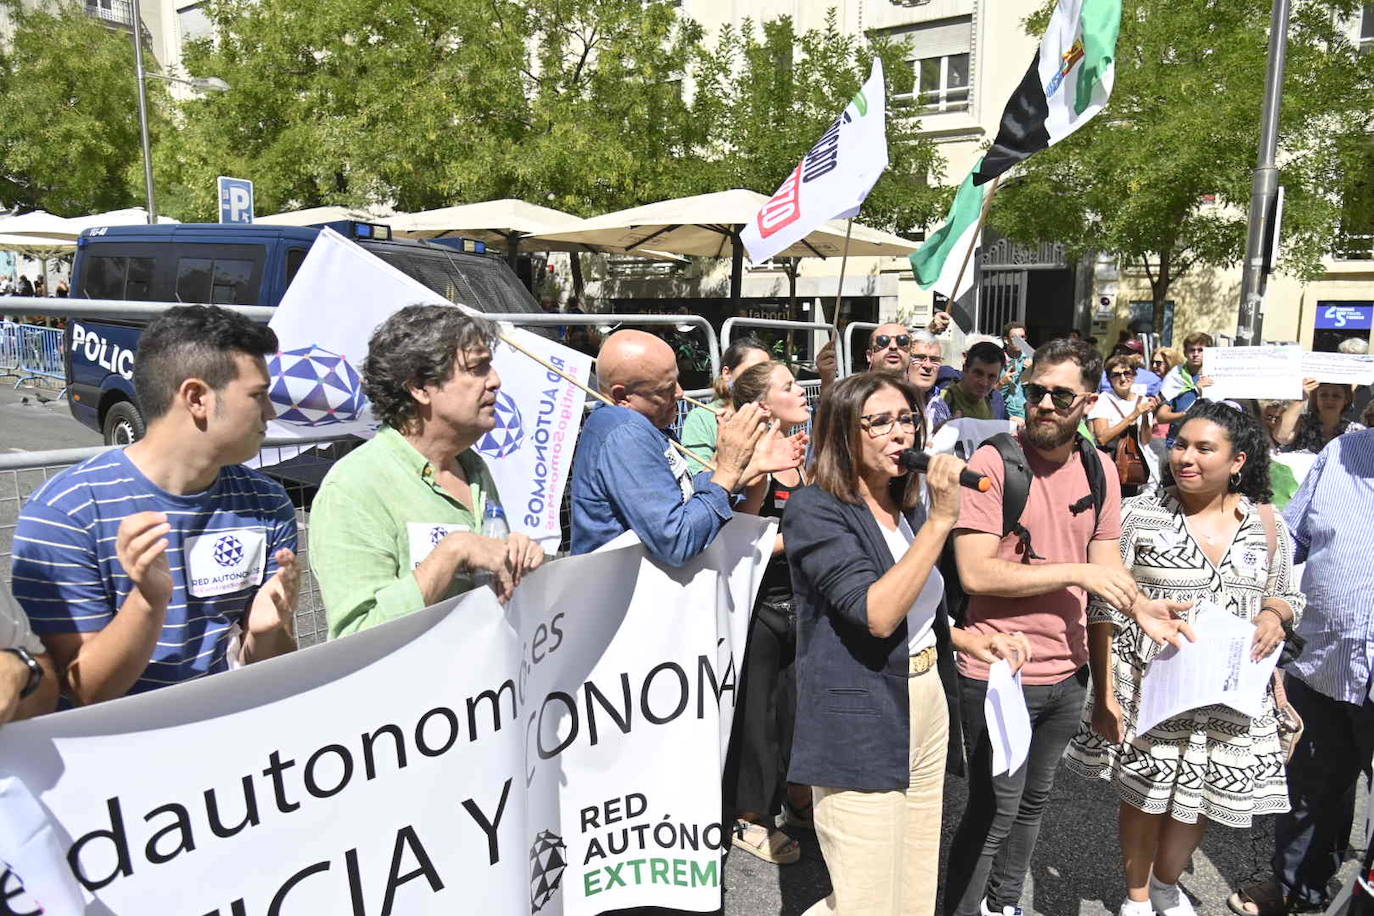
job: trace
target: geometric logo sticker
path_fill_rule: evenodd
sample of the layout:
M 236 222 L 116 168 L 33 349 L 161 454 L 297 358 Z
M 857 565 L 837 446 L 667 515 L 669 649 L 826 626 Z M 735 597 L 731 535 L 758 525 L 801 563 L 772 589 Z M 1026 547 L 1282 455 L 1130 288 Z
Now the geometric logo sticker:
M 495 426 L 478 440 L 475 446 L 476 450 L 486 456 L 495 459 L 503 458 L 517 451 L 523 442 L 524 432 L 520 411 L 512 398 L 502 391 L 497 391 L 495 408 Z
M 448 529 L 443 526 L 436 526 L 431 530 L 430 537 L 431 546 L 437 547 L 448 534 Z
M 545 829 L 537 835 L 530 851 L 531 875 L 530 883 L 531 891 L 531 913 L 536 913 L 546 905 L 554 896 L 560 884 L 566 865 L 566 847 L 561 837 Z
M 221 567 L 231 567 L 240 563 L 243 558 L 243 546 L 239 539 L 231 535 L 226 535 L 215 542 L 213 548 L 213 558 Z
M 367 403 L 358 371 L 342 356 L 313 345 L 274 354 L 267 363 L 272 380 L 268 395 L 277 408 L 276 420 L 310 427 L 316 427 L 357 420 L 363 413 Z

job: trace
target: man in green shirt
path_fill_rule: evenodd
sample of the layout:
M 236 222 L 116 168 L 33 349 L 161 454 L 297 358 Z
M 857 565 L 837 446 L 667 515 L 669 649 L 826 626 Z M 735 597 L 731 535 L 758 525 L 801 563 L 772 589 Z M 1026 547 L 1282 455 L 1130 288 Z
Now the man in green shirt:
M 937 429 L 950 419 L 958 417 L 986 420 L 1007 419 L 1005 408 L 997 409 L 992 402 L 991 395 L 1002 375 L 1005 359 L 1002 347 L 991 341 L 982 341 L 971 346 L 965 355 L 961 377 L 947 388 L 931 403 L 930 416 L 932 430 Z
M 504 541 L 480 534 L 486 506 L 500 501 L 487 468 L 472 446 L 495 425 L 495 402 L 500 379 L 490 360 L 498 336 L 493 323 L 448 306 L 415 305 L 397 311 L 373 333 L 363 371 L 363 387 L 382 426 L 377 436 L 338 462 L 326 476 L 312 505 L 309 533 L 311 564 L 322 591 L 331 638 L 382 624 L 473 588 L 473 573 L 488 570 L 499 598 L 506 601 L 523 576 L 544 562 L 542 548 L 525 534 L 513 533 Z

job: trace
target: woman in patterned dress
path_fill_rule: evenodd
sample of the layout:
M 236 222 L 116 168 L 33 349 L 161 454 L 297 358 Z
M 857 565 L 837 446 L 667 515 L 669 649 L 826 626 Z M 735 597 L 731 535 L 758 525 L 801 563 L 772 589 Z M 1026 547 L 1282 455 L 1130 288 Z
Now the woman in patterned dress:
M 1206 706 L 1170 718 L 1139 735 L 1136 730 L 1140 685 L 1147 664 L 1159 650 L 1130 619 L 1094 595 L 1089 606 L 1090 639 L 1106 651 L 1094 652 L 1094 692 L 1068 754 L 1069 767 L 1082 775 L 1112 780 L 1120 798 L 1119 832 L 1128 894 L 1120 916 L 1192 916 L 1193 907 L 1176 882 L 1201 840 L 1208 820 L 1239 828 L 1249 827 L 1254 815 L 1288 811 L 1284 760 L 1277 732 L 1272 693 L 1266 690 L 1262 714 L 1253 719 L 1226 706 Z M 1221 402 L 1199 401 L 1187 412 L 1171 451 L 1162 491 L 1123 502 L 1121 550 L 1124 562 L 1148 598 L 1192 603 L 1205 598 L 1255 625 L 1250 657 L 1263 658 L 1279 646 L 1305 604 L 1291 576 L 1292 543 L 1270 506 L 1268 437 L 1256 419 Z

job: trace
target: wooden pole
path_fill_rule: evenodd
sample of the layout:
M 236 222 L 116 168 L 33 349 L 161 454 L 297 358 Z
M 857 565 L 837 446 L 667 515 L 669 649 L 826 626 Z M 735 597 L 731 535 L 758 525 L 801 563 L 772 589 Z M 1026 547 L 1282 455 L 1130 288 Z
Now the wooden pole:
M 500 340 L 512 349 L 525 355 L 547 370 L 572 383 L 585 392 L 609 406 L 615 406 L 613 402 L 603 394 L 545 360 L 505 335 L 500 335 Z M 714 462 L 704 458 L 686 447 L 676 440 L 669 438 L 680 453 L 690 458 L 712 471 L 717 470 Z M 693 403 L 713 409 L 693 399 L 685 398 Z
M 841 303 L 843 292 L 843 284 L 846 270 L 849 245 L 853 220 L 851 216 L 846 225 L 846 232 L 836 296 L 835 312 L 836 316 L 836 326 L 838 327 L 842 310 Z
M 988 188 L 977 224 L 974 237 L 976 242 L 980 239 L 990 208 L 992 200 L 1000 181 L 1000 175 L 993 178 Z M 965 254 L 952 291 L 957 294 L 970 261 L 974 250 L 979 245 L 975 244 L 969 247 Z M 954 297 L 950 297 L 946 310 L 950 310 L 954 302 Z

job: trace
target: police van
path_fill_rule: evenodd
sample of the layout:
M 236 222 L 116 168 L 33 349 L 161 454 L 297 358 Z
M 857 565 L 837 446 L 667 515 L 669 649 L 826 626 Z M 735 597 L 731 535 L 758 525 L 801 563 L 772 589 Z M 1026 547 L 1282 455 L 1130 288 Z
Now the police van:
M 342 220 L 309 228 L 256 224 L 183 224 L 105 227 L 86 230 L 78 240 L 71 278 L 71 298 L 277 306 L 322 228 L 332 228 L 447 299 L 492 313 L 508 314 L 540 312 L 539 305 L 503 258 L 486 253 L 481 243 L 457 238 L 432 242 L 392 239 L 389 226 Z M 102 433 L 107 444 L 123 446 L 143 436 L 144 422 L 135 400 L 132 376 L 139 336 L 146 321 L 72 317 L 65 330 L 65 362 L 71 412 L 78 421 Z

